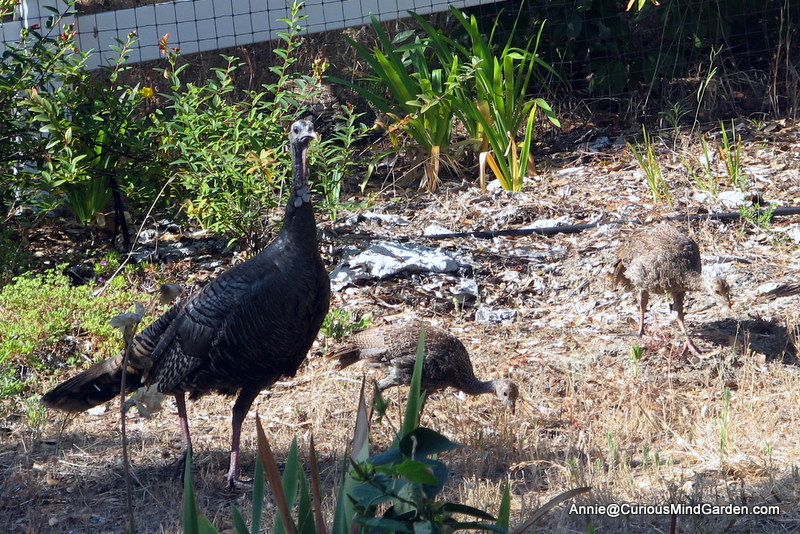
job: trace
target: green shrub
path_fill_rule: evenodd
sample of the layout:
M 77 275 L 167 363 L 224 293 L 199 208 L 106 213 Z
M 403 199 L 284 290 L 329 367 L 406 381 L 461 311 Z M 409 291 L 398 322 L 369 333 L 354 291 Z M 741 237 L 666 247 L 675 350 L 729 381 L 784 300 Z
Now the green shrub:
M 160 138 L 159 157 L 169 165 L 177 178 L 176 186 L 189 215 L 204 228 L 226 235 L 250 249 L 260 249 L 265 231 L 265 216 L 274 208 L 281 205 L 291 183 L 291 155 L 283 149 L 286 144 L 286 125 L 302 115 L 304 108 L 301 102 L 315 94 L 318 80 L 311 76 L 291 72 L 300 44 L 301 1 L 291 6 L 291 18 L 283 19 L 289 29 L 279 35 L 285 44 L 274 51 L 284 61 L 269 68 L 276 78 L 260 90 L 247 92 L 244 99 L 234 99 L 233 75 L 242 64 L 237 58 L 226 57 L 227 67 L 214 69 L 215 76 L 204 84 L 184 83 L 181 77 L 188 64 L 178 66 L 178 53 L 162 41 L 169 65 L 164 73 L 171 85 L 170 91 L 162 95 L 169 103 L 166 110 L 156 112 L 152 133 Z
M 29 244 L 27 240 L 16 232 L 8 225 L 0 225 L 0 288 L 9 282 L 13 277 L 26 269 L 32 260 L 32 255 L 29 250 Z
M 310 151 L 310 163 L 314 169 L 314 178 L 319 180 L 317 191 L 324 195 L 319 209 L 327 213 L 333 221 L 343 206 L 341 195 L 346 178 L 350 177 L 363 166 L 357 159 L 356 146 L 362 140 L 369 129 L 364 123 L 356 121 L 364 114 L 355 112 L 350 105 L 342 105 L 339 112 L 335 113 L 333 131 L 329 137 L 325 138 Z
M 329 311 L 324 320 L 320 331 L 327 337 L 337 340 L 341 339 L 356 331 L 364 329 L 370 326 L 371 322 L 371 317 L 366 315 L 356 318 L 353 313 L 348 310 L 336 308 Z
M 642 128 L 643 136 L 642 147 L 628 143 L 628 146 L 643 172 L 645 176 L 647 186 L 650 191 L 654 201 L 664 200 L 672 207 L 672 199 L 668 185 L 663 175 L 656 153 L 655 142 L 651 138 L 643 124 Z
M 454 166 L 449 155 L 454 111 L 454 95 L 463 79 L 457 56 L 453 56 L 454 62 L 438 66 L 432 61 L 428 41 L 410 32 L 404 32 L 391 39 L 377 18 L 372 16 L 372 26 L 380 44 L 371 51 L 347 35 L 343 37 L 370 67 L 373 72 L 355 83 L 339 78 L 331 77 L 333 81 L 346 85 L 359 93 L 392 122 L 384 125 L 392 140 L 393 148 L 379 155 L 375 161 L 395 152 L 405 151 L 413 153 L 410 164 L 414 167 L 421 166 L 423 171 L 421 186 L 433 192 L 438 187 L 441 164 Z
M 371 68 L 374 75 L 365 77 L 356 84 L 337 78 L 332 79 L 353 88 L 393 121 L 386 129 L 391 133 L 406 132 L 424 156 L 422 163 L 428 190 L 435 190 L 441 161 L 455 168 L 449 155 L 454 114 L 462 120 L 481 153 L 481 177 L 485 160 L 506 189 L 521 190 L 523 177 L 532 173 L 530 150 L 536 113 L 541 108 L 553 124 L 560 125 L 548 103 L 541 98 L 529 99 L 527 93 L 537 67 L 556 73 L 536 55 L 543 28 L 522 47 L 514 47 L 510 36 L 499 52 L 494 41 L 495 31 L 488 40 L 480 31 L 476 17 L 468 17 L 452 6 L 451 12 L 470 41 L 470 46 L 464 46 L 427 22 L 423 17 L 411 13 L 422 31 L 422 36 L 404 31 L 392 41 L 374 16 L 372 24 L 381 46 L 370 50 L 348 37 L 344 37 Z M 395 148 L 377 156 L 381 158 L 393 151 L 408 150 L 410 146 L 393 135 Z M 517 142 L 517 135 L 524 124 L 525 132 L 522 142 Z
M 111 287 L 99 296 L 93 296 L 91 285 L 72 286 L 68 278 L 60 273 L 62 266 L 41 276 L 26 275 L 17 277 L 0 290 L 0 374 L 4 381 L 0 396 L 18 391 L 25 387 L 25 379 L 21 378 L 20 369 L 32 368 L 48 372 L 66 357 L 68 363 L 77 363 L 79 357 L 95 360 L 106 358 L 120 349 L 118 338 L 113 327 L 109 323 L 109 318 L 117 314 L 136 300 L 145 301 L 150 296 L 119 288 Z M 58 354 L 64 352 L 64 341 L 67 336 L 86 341 L 91 352 L 85 354 Z
M 542 68 L 555 75 L 554 70 L 537 56 L 544 24 L 540 23 L 537 33 L 528 39 L 523 48 L 512 46 L 512 39 L 517 33 L 517 21 L 508 34 L 505 44 L 500 49 L 495 41 L 501 14 L 497 16 L 489 38 L 482 34 L 476 16 L 468 17 L 451 5 L 451 12 L 469 38 L 469 47 L 463 46 L 431 25 L 418 15 L 413 15 L 426 34 L 442 65 L 454 63 L 453 56 L 458 55 L 462 64 L 474 65 L 474 71 L 456 93 L 454 108 L 479 146 L 481 164 L 480 177 L 484 177 L 484 160 L 505 189 L 518 190 L 522 188 L 523 178 L 532 174 L 535 169 L 530 151 L 537 110 L 541 109 L 555 126 L 560 126 L 549 104 L 542 98 L 529 99 L 527 95 L 537 69 Z M 522 141 L 518 143 L 517 136 L 524 125 L 525 129 Z
M 22 168 L 20 181 L 34 192 L 33 199 L 49 198 L 64 202 L 81 223 L 93 223 L 95 215 L 106 208 L 114 190 L 136 190 L 155 167 L 149 164 L 153 160 L 148 132 L 148 122 L 141 106 L 150 92 L 118 82 L 119 76 L 126 68 L 125 63 L 136 38 L 134 32 L 111 48 L 118 54 L 112 65 L 104 67 L 105 77 L 94 76 L 85 66 L 90 53 L 77 49 L 75 25 L 64 25 L 58 38 L 53 39 L 34 30 L 24 32 L 20 43 L 12 46 L 12 61 L 25 72 L 38 70 L 46 61 L 46 83 L 25 76 L 15 81 L 25 96 L 18 104 L 20 117 L 24 118 L 21 135 L 27 153 L 22 156 L 36 163 L 33 171 Z M 48 30 L 55 31 L 58 19 L 54 17 Z

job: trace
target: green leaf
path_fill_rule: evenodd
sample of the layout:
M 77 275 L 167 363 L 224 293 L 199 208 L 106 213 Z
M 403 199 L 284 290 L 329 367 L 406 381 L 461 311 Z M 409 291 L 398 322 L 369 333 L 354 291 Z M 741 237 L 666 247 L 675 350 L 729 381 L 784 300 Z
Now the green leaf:
M 199 514 L 197 509 L 196 498 L 193 486 L 191 467 L 191 448 L 186 453 L 184 468 L 183 509 L 183 523 L 184 533 L 189 534 L 199 534 L 198 517 Z
M 256 418 L 256 425 L 258 449 L 258 454 L 264 468 L 265 475 L 272 489 L 273 495 L 279 515 L 286 531 L 290 534 L 295 534 L 295 530 L 287 500 L 287 496 L 284 492 L 279 469 L 273 455 L 261 423 L 260 418 L 257 413 Z M 272 532 L 276 532 L 275 527 Z
M 369 420 L 364 396 L 365 380 L 363 378 L 359 397 L 354 434 L 350 456 L 345 463 L 343 471 L 343 479 L 338 492 L 332 528 L 333 532 L 350 533 L 352 522 L 356 514 L 355 507 L 351 499 L 352 494 L 363 486 L 357 478 L 351 463 L 357 465 L 364 463 L 369 457 Z
M 359 524 L 366 526 L 371 528 L 370 532 L 387 532 L 410 533 L 414 532 L 410 527 L 409 529 L 408 523 L 386 518 L 365 518 L 359 517 L 357 520 Z
M 397 448 L 391 448 L 381 453 L 374 456 L 369 459 L 370 463 L 375 466 L 380 466 L 391 463 L 397 463 L 403 461 L 403 453 Z
M 264 469 L 261 458 L 257 456 L 256 461 L 253 483 L 252 506 L 252 512 L 251 529 L 254 534 L 260 533 L 260 527 L 263 509 L 265 484 L 264 479 Z
M 496 520 L 492 515 L 482 510 L 470 506 L 454 503 L 448 503 L 443 503 L 442 510 L 448 513 L 456 513 L 475 517 L 491 521 Z
M 405 455 L 410 458 L 416 458 L 425 457 L 445 451 L 463 448 L 463 445 L 451 441 L 437 432 L 427 428 L 420 427 L 415 429 L 410 433 L 403 437 L 399 444 L 399 450 Z
M 421 390 L 421 384 L 423 369 L 425 352 L 425 334 L 424 325 L 421 324 L 415 364 L 408 396 L 405 414 L 400 430 L 393 443 L 392 448 L 397 446 L 402 438 L 414 431 L 419 425 L 420 416 L 424 406 L 425 397 Z
M 299 499 L 297 507 L 297 512 L 298 534 L 316 534 L 315 520 L 313 511 L 311 495 L 308 480 L 303 469 L 299 469 L 298 473 L 299 485 Z
M 511 505 L 510 490 L 509 484 L 504 484 L 502 497 L 496 523 L 498 527 L 499 527 L 506 531 L 510 528 L 510 509 Z
M 439 481 L 428 465 L 414 460 L 406 460 L 401 463 L 384 469 L 387 474 L 393 475 L 395 474 L 403 476 L 411 482 L 421 484 L 426 484 L 435 486 L 439 484 Z
M 191 449 L 189 449 L 186 455 L 184 467 L 184 483 L 183 502 L 182 506 L 183 512 L 183 528 L 185 534 L 217 534 L 217 531 L 208 519 L 204 516 L 200 514 L 197 506 L 196 497 L 193 485 L 192 474 Z
M 235 530 L 237 534 L 250 534 L 250 531 L 247 526 L 245 522 L 241 512 L 235 505 L 231 504 L 231 513 L 233 520 Z
M 393 497 L 387 494 L 384 489 L 376 487 L 367 483 L 356 485 L 348 495 L 352 498 L 355 504 L 358 508 L 365 509 L 373 507 L 391 501 Z

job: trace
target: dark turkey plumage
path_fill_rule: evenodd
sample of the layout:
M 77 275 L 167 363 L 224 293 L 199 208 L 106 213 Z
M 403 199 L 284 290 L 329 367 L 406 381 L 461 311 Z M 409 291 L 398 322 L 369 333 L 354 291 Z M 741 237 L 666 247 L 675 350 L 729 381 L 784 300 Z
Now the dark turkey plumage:
M 501 379 L 481 381 L 475 376 L 468 352 L 461 341 L 448 330 L 425 324 L 425 359 L 423 363 L 422 387 L 427 390 L 443 389 L 449 386 L 471 395 L 493 393 L 514 411 L 519 392 L 517 386 L 509 380 Z M 350 336 L 345 344 L 332 351 L 330 356 L 339 360 L 340 368 L 346 367 L 362 359 L 388 369 L 389 375 L 376 382 L 380 391 L 393 386 L 410 384 L 416 359 L 421 323 L 412 321 L 365 329 Z
M 650 292 L 671 295 L 680 328 L 687 338 L 687 347 L 694 352 L 699 352 L 689 337 L 684 321 L 684 311 L 683 307 L 685 295 L 688 291 L 704 290 L 713 295 L 719 304 L 730 307 L 730 287 L 723 277 L 707 278 L 702 277 L 702 262 L 699 248 L 696 242 L 687 235 L 671 225 L 665 223 L 631 235 L 618 251 L 613 277 L 614 285 L 620 285 L 637 294 L 640 314 L 638 336 L 644 335 L 645 317 Z
M 191 400 L 209 392 L 238 395 L 232 414 L 232 441 L 228 484 L 233 485 L 238 476 L 238 458 L 241 424 L 257 394 L 283 376 L 293 376 L 303 361 L 316 336 L 328 309 L 330 293 L 329 278 L 318 252 L 315 220 L 310 200 L 306 153 L 309 142 L 317 136 L 310 121 L 297 121 L 291 127 L 289 136 L 293 162 L 293 191 L 287 204 L 282 228 L 276 239 L 264 250 L 249 260 L 226 271 L 193 296 L 173 307 L 133 339 L 128 382 L 131 387 L 155 384 L 160 392 L 175 395 L 186 449 L 191 446 L 184 397 L 187 392 Z M 45 405 L 69 411 L 82 411 L 119 395 L 122 357 L 116 356 L 94 366 L 50 391 L 42 399 Z

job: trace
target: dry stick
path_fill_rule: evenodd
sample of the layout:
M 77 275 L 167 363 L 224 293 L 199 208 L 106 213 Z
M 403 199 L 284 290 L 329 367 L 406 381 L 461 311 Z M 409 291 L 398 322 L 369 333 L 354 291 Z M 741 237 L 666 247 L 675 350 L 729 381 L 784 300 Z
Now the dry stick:
M 533 234 L 548 235 L 576 233 L 602 225 L 617 226 L 628 224 L 647 224 L 639 219 L 617 221 L 597 222 L 585 224 L 538 228 L 510 229 L 491 231 L 479 231 L 461 232 L 427 235 L 421 237 L 431 239 L 438 239 L 464 237 L 473 237 L 489 239 L 500 236 L 520 236 Z M 730 212 L 726 213 L 700 214 L 687 214 L 668 217 L 652 222 L 667 221 L 729 220 L 737 220 L 743 217 L 740 212 Z M 775 208 L 771 213 L 771 217 L 795 215 L 800 214 L 800 207 Z M 766 209 L 759 209 L 756 216 L 760 216 L 770 211 Z
M 126 491 L 126 499 L 128 519 L 128 528 L 130 534 L 135 534 L 135 523 L 132 496 L 132 486 L 128 454 L 126 428 L 126 420 L 125 395 L 127 384 L 127 369 L 132 342 L 136 328 L 136 324 L 123 329 L 123 336 L 125 343 L 125 347 L 122 367 L 120 387 L 120 400 L 121 430 L 123 469 Z

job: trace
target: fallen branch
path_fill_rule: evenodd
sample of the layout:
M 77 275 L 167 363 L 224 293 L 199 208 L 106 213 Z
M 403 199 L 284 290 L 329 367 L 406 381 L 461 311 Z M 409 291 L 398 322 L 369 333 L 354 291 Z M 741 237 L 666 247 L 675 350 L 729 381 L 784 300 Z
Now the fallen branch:
M 633 220 L 601 221 L 584 224 L 537 228 L 510 229 L 490 231 L 475 231 L 425 235 L 421 236 L 429 239 L 439 239 L 463 237 L 473 237 L 489 239 L 501 236 L 520 236 L 533 234 L 546 235 L 553 235 L 561 233 L 569 234 L 576 233 L 603 225 L 614 226 L 633 224 L 643 225 L 648 224 L 638 218 Z M 678 215 L 656 220 L 651 222 L 672 221 L 725 220 L 737 220 L 742 218 L 742 214 L 738 212 L 729 212 L 727 213 L 695 214 Z M 771 214 L 771 218 L 779 216 L 800 215 L 800 207 L 775 208 Z M 768 209 L 761 209 L 756 212 L 757 217 L 769 211 Z

